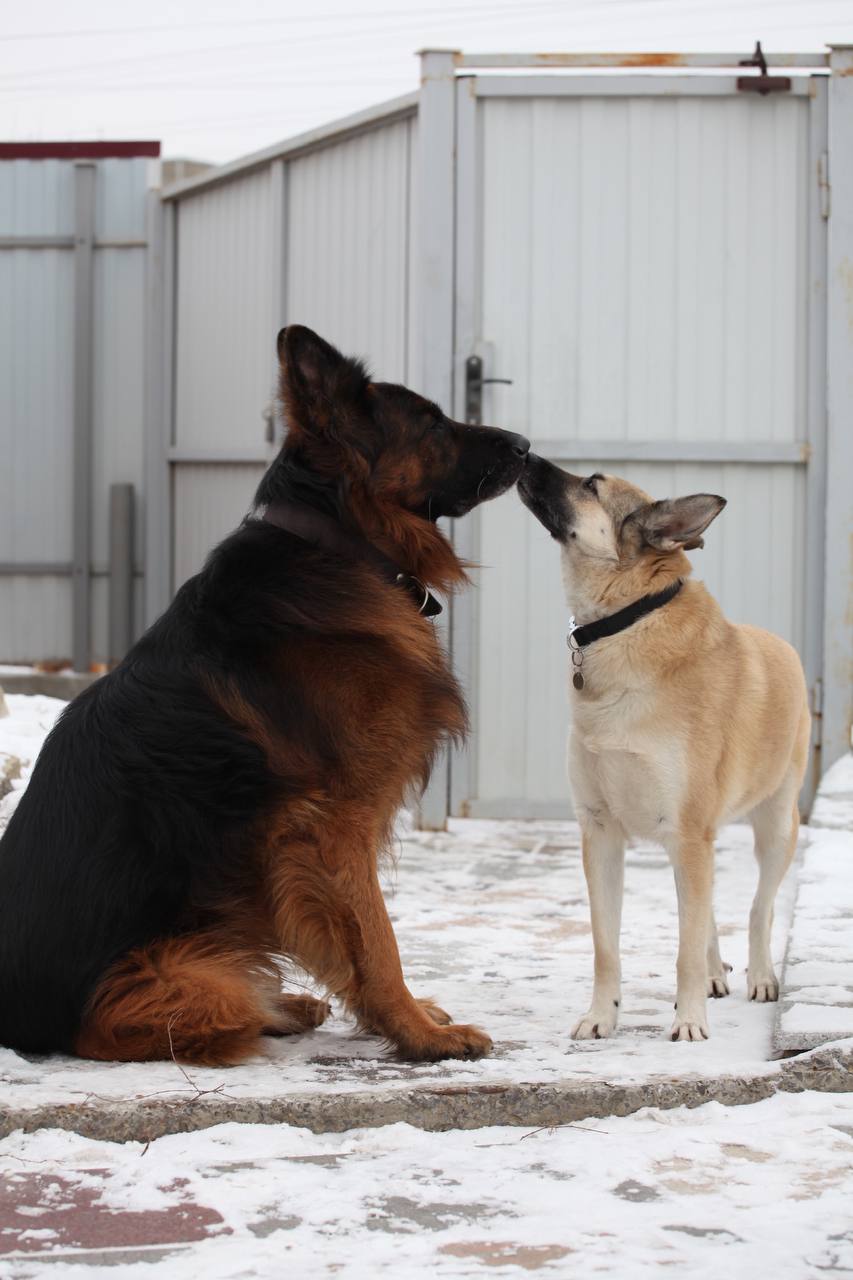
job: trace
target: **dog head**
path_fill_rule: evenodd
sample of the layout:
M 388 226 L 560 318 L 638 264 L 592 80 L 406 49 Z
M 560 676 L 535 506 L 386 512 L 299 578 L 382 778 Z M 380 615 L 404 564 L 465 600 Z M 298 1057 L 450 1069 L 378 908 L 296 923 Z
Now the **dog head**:
M 585 478 L 567 472 L 532 454 L 519 483 L 520 498 L 561 546 L 564 579 L 570 602 L 587 617 L 661 588 L 676 578 L 687 576 L 692 570 L 684 552 L 704 546 L 702 534 L 727 503 L 724 498 L 709 494 L 697 494 L 659 502 L 624 479 L 596 473 Z
M 516 482 L 525 464 L 530 442 L 514 433 L 487 427 L 472 427 L 448 419 L 437 405 L 402 386 L 372 381 L 362 362 L 346 357 L 308 328 L 292 324 L 279 333 L 280 393 L 288 431 L 279 460 L 286 472 L 321 490 L 339 517 L 351 524 L 410 573 L 444 589 L 465 578 L 463 568 L 434 522 L 441 516 L 462 516 L 481 502 L 503 493 Z M 258 492 L 258 501 L 269 501 L 275 495 L 275 465 Z

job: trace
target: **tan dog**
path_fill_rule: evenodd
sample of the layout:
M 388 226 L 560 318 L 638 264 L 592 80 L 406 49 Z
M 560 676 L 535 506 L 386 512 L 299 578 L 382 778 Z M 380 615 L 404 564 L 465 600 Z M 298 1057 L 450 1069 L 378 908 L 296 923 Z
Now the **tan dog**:
M 674 868 L 679 910 L 676 1011 L 671 1039 L 707 1039 L 706 995 L 727 996 L 726 968 L 720 958 L 712 901 L 715 833 L 721 824 L 748 815 L 754 831 L 760 881 L 750 914 L 748 984 L 749 999 L 775 1002 L 779 993 L 769 946 L 775 896 L 795 850 L 799 821 L 797 799 L 807 763 L 810 727 L 805 680 L 797 653 L 785 642 L 764 630 L 728 622 L 702 583 L 687 580 L 692 568 L 684 550 L 703 546 L 701 535 L 726 504 L 721 497 L 703 494 L 657 503 L 625 480 L 597 474 L 582 480 L 531 454 L 518 488 L 524 502 L 560 544 L 566 596 L 579 625 L 570 637 L 573 673 L 569 776 L 583 839 L 583 860 L 590 900 L 595 957 L 594 989 L 590 1009 L 573 1030 L 575 1038 L 600 1038 L 615 1032 L 621 996 L 619 944 L 626 837 L 651 839 L 664 845 Z

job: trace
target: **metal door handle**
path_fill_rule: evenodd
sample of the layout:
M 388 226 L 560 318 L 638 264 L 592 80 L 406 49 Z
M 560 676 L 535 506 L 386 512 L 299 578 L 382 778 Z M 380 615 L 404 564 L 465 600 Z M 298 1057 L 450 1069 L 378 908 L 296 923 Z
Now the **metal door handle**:
M 494 383 L 512 385 L 513 379 L 491 377 L 483 378 L 483 359 L 477 355 L 472 355 L 467 358 L 465 367 L 466 377 L 466 394 L 465 398 L 466 416 L 466 423 L 470 425 L 479 425 L 482 420 L 482 389 L 484 385 Z

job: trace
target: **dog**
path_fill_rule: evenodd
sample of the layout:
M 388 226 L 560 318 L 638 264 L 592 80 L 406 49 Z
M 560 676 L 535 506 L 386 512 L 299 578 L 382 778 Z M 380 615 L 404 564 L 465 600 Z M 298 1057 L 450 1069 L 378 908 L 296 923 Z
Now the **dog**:
M 345 357 L 311 330 L 294 324 L 279 333 L 280 394 L 288 430 L 281 451 L 261 481 L 252 515 L 221 543 L 119 665 L 69 704 L 48 738 L 0 845 L 0 1044 L 30 1052 L 68 1051 L 89 1059 L 233 1064 L 260 1050 L 260 1036 L 307 1031 L 324 1021 L 329 1004 L 282 988 L 282 956 L 294 962 L 406 1059 L 476 1058 L 491 1049 L 489 1036 L 409 994 L 376 873 L 398 810 L 413 786 L 425 785 L 437 750 L 466 731 L 465 701 L 429 618 L 441 609 L 431 590 L 451 591 L 465 582 L 465 570 L 435 521 L 462 515 L 513 486 L 525 465 L 529 442 L 515 433 L 453 422 L 433 403 L 401 386 L 372 381 L 363 363 Z
M 750 912 L 748 994 L 753 1001 L 776 1001 L 779 990 L 769 948 L 775 896 L 795 851 L 799 824 L 797 800 L 807 764 L 811 725 L 805 680 L 797 652 L 779 637 L 755 627 L 730 623 L 702 583 L 690 580 L 691 564 L 684 552 L 703 547 L 703 533 L 725 506 L 724 498 L 705 493 L 659 502 L 623 479 L 597 473 L 583 479 L 531 454 L 518 486 L 522 501 L 559 543 L 565 592 L 573 616 L 570 633 L 572 724 L 568 755 L 570 783 L 580 827 L 594 943 L 594 985 L 591 1006 L 572 1031 L 576 1039 L 605 1038 L 616 1030 L 621 998 L 619 943 L 626 837 L 639 837 L 663 844 L 674 868 L 679 916 L 677 995 L 671 1039 L 693 1041 L 709 1038 L 706 997 L 729 994 L 713 913 L 714 838 L 719 825 L 747 815 L 753 827 L 760 882 Z

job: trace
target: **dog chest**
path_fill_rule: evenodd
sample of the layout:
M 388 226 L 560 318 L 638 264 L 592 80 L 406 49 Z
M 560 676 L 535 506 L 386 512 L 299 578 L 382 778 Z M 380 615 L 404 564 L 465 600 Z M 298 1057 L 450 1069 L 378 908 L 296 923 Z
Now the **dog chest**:
M 664 740 L 651 729 L 627 729 L 623 724 L 618 731 L 585 732 L 582 725 L 575 723 L 570 740 L 569 769 L 572 791 L 580 817 L 587 815 L 599 821 L 609 816 L 618 821 L 629 835 L 660 842 L 676 831 L 686 783 L 685 758 L 677 742 Z

